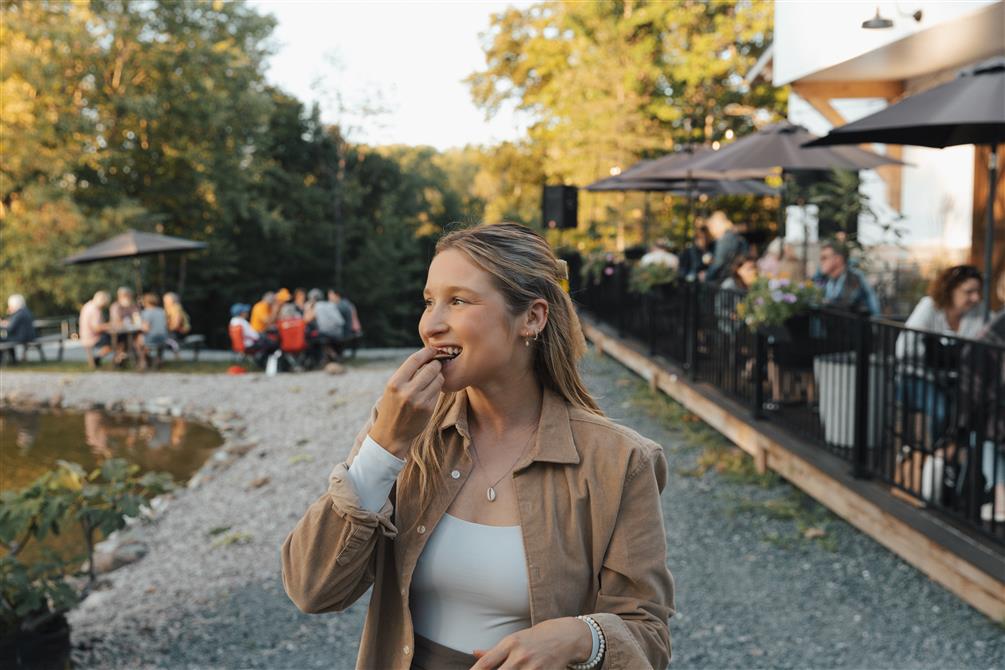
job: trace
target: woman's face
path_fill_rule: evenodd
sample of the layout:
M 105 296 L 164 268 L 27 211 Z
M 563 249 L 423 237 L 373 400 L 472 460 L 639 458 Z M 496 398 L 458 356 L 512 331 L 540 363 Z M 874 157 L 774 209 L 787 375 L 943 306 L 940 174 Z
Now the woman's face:
M 464 253 L 453 249 L 448 249 L 436 255 L 430 265 L 424 292 L 425 309 L 419 323 L 419 334 L 425 346 L 459 348 L 461 353 L 455 358 L 443 361 L 444 391 L 455 391 L 493 379 L 502 379 L 529 369 L 531 349 L 524 346 L 517 317 L 512 316 L 501 292 L 496 289 L 491 276 L 470 261 Z
M 954 309 L 960 312 L 966 312 L 978 305 L 981 301 L 982 294 L 980 282 L 975 278 L 971 278 L 960 283 L 952 292 L 952 302 Z
M 758 271 L 755 261 L 751 260 L 745 260 L 738 269 L 737 273 L 746 285 L 749 287 L 757 278 Z

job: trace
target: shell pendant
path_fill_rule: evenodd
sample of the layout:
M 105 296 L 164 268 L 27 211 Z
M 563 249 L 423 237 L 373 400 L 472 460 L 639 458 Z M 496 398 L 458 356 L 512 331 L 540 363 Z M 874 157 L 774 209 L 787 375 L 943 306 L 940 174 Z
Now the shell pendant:
M 486 495 L 488 501 L 493 503 L 496 499 L 496 492 L 494 487 L 488 487 Z

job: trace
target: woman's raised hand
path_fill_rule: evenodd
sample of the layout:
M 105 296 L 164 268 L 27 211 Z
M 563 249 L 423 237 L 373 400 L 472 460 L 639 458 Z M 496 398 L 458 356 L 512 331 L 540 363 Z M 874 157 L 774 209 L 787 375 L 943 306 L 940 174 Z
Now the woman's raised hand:
M 444 381 L 441 362 L 433 359 L 437 352 L 434 348 L 425 347 L 410 356 L 391 377 L 387 384 L 377 409 L 377 418 L 369 433 L 370 437 L 385 449 L 401 459 L 405 457 L 413 439 L 423 431 L 431 417 Z

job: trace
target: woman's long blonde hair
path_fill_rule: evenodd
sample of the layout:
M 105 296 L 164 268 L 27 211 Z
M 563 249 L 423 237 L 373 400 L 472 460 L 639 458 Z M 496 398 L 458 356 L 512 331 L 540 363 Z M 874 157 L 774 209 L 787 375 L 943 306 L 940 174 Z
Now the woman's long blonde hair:
M 577 367 L 578 361 L 586 351 L 586 342 L 573 303 L 561 284 L 567 273 L 544 238 L 526 226 L 510 223 L 484 224 L 447 233 L 436 243 L 436 254 L 452 249 L 462 252 L 477 266 L 492 276 L 495 287 L 502 293 L 512 316 L 526 311 L 534 300 L 541 298 L 548 302 L 548 320 L 537 341 L 530 342 L 534 352 L 534 372 L 539 382 L 574 406 L 598 415 L 603 413 L 583 383 Z M 440 456 L 445 446 L 439 427 L 459 391 L 441 393 L 426 429 L 412 443 L 404 478 L 418 477 L 420 505 L 425 505 L 442 468 Z

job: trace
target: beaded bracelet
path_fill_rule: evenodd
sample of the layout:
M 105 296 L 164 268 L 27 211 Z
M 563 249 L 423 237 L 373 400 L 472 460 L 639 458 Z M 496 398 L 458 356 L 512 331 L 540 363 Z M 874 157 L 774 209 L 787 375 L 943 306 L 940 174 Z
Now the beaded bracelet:
M 592 636 L 594 640 L 594 649 L 589 659 L 583 662 L 570 664 L 568 666 L 569 670 L 594 670 L 600 667 L 603 662 L 606 650 L 606 640 L 602 629 L 598 623 L 591 617 L 587 615 L 582 615 L 575 617 L 584 622 L 590 627 Z

